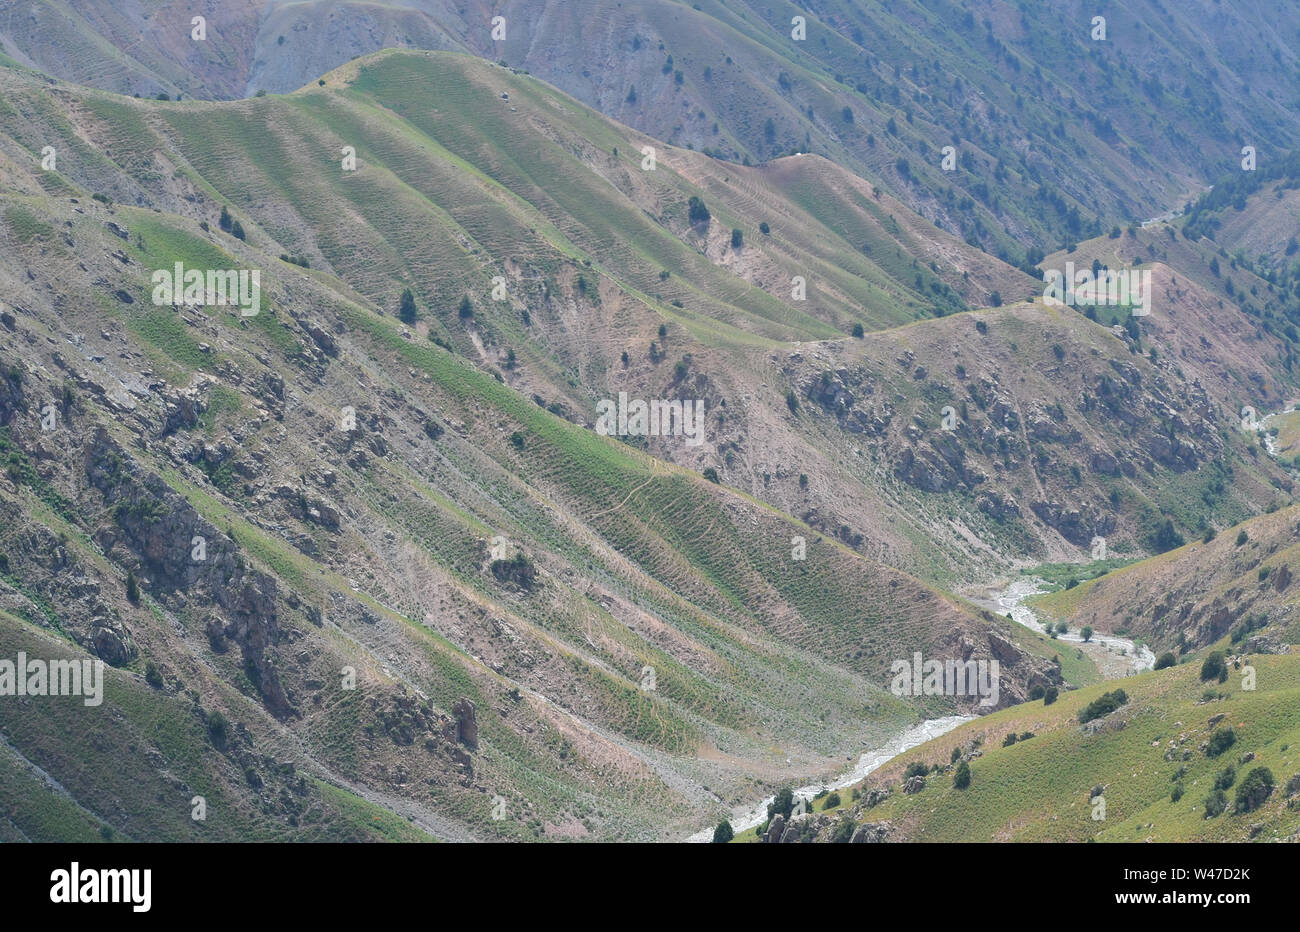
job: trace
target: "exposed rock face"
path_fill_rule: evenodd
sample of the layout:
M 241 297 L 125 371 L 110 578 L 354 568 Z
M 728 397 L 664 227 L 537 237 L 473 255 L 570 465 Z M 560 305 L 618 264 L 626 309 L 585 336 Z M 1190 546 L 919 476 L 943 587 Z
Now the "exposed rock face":
M 783 815 L 777 814 L 772 819 L 767 832 L 764 837 L 764 843 L 778 843 L 784 833 L 786 821 Z
M 825 813 L 810 813 L 794 816 L 789 820 L 780 836 L 780 844 L 805 843 L 848 842 L 851 836 L 837 834 L 847 826 L 847 816 L 842 815 L 835 817 Z
M 338 346 L 334 338 L 318 322 L 312 321 L 305 325 L 306 330 L 316 344 L 328 356 L 335 359 L 338 355 Z
M 1259 654 L 1282 654 L 1288 652 L 1289 647 L 1282 638 L 1268 634 L 1251 636 L 1245 643 L 1243 648 L 1246 653 Z
M 968 714 L 979 714 L 1017 704 L 1026 700 L 1029 692 L 1035 685 L 1060 687 L 1063 682 L 1059 667 L 1042 658 L 1024 652 L 1000 633 L 990 630 L 978 633 L 952 632 L 937 643 L 934 658 L 963 665 L 961 684 L 964 693 L 953 700 Z M 997 677 L 993 677 L 994 661 L 997 665 Z
M 274 578 L 250 568 L 233 540 L 200 516 L 194 508 L 155 474 L 136 475 L 131 469 L 128 455 L 99 427 L 85 451 L 85 473 L 90 484 L 103 494 L 105 503 L 111 506 L 112 524 L 101 526 L 93 536 L 107 554 L 117 549 L 123 563 L 140 565 L 141 585 L 163 604 L 178 608 L 190 601 L 211 604 L 220 611 L 209 617 L 205 630 L 215 648 L 230 640 L 240 647 L 247 672 L 269 711 L 281 719 L 294 713 L 275 668 L 275 648 L 280 636 L 277 620 L 277 587 Z M 95 644 L 112 653 L 118 651 L 112 637 L 96 635 Z
M 307 489 L 286 484 L 278 485 L 274 490 L 274 496 L 288 503 L 289 510 L 296 518 L 316 524 L 334 532 L 340 529 L 342 517 L 337 505 L 327 497 L 311 493 Z
M 870 789 L 864 793 L 862 799 L 862 804 L 863 808 L 872 808 L 887 799 L 891 792 L 889 787 Z
M 1089 467 L 1092 472 L 1113 477 L 1120 475 L 1120 464 L 1116 457 L 1106 451 L 1093 451 L 1090 456 Z
M 788 822 L 780 837 L 780 844 L 799 843 L 805 841 L 811 841 L 815 839 L 818 833 L 818 823 L 822 819 L 809 814 L 805 814 L 801 816 L 793 816 Z
M 204 405 L 197 388 L 182 391 L 171 389 L 164 389 L 160 393 L 164 407 L 164 421 L 162 435 L 166 436 L 178 430 L 192 428 L 197 424 L 204 409 Z
M 1280 564 L 1272 576 L 1272 581 L 1275 589 L 1280 592 L 1285 590 L 1289 585 L 1292 578 L 1292 573 L 1289 567 L 1285 564 Z
M 75 641 L 109 664 L 120 667 L 139 655 L 130 630 L 113 606 L 103 589 L 122 585 L 118 579 L 101 576 L 98 567 L 75 560 L 63 542 L 45 528 L 32 524 L 22 525 L 22 515 L 17 504 L 0 503 L 0 525 L 21 528 L 7 537 L 5 559 L 7 573 L 21 582 L 28 592 L 39 593 L 58 608 L 57 620 L 47 617 L 41 607 L 20 592 L 0 583 L 0 607 L 47 627 L 56 624 Z
M 902 452 L 895 472 L 898 477 L 909 484 L 926 492 L 940 492 L 951 491 L 958 486 L 960 478 L 956 471 L 932 448 L 927 445 L 919 448 L 914 452 L 912 448 L 905 448 Z
M 851 839 L 851 844 L 870 843 L 883 843 L 888 841 L 893 827 L 888 821 L 879 823 L 868 823 L 861 825 L 855 830 Z
M 462 697 L 455 702 L 452 710 L 456 720 L 456 739 L 472 749 L 476 749 L 478 742 L 478 727 L 476 717 L 476 707 L 473 701 Z
M 1114 732 L 1123 730 L 1126 726 L 1128 720 L 1117 714 L 1120 710 L 1116 712 L 1088 722 L 1079 727 L 1081 733 L 1089 736 L 1105 732 Z
M 1017 518 L 1021 515 L 1021 509 L 1012 495 L 1001 493 L 993 489 L 982 490 L 976 499 L 976 508 L 998 521 Z
M 1078 443 L 1081 439 L 1080 433 L 1075 429 L 1064 423 L 1059 423 L 1049 418 L 1035 415 L 1026 423 L 1026 432 L 1031 440 L 1039 442 L 1051 442 L 1072 445 Z
M 1041 501 L 1032 502 L 1030 508 L 1038 518 L 1055 529 L 1067 540 L 1081 547 L 1089 546 L 1093 536 L 1104 536 L 1113 532 L 1115 525 L 1115 515 L 1087 504 L 1081 508 L 1074 508 L 1055 500 Z
M 842 367 L 833 371 L 824 371 L 809 381 L 804 390 L 806 397 L 821 407 L 824 411 L 837 417 L 843 422 L 849 418 L 857 424 L 855 432 L 861 430 L 866 420 L 864 411 L 858 406 L 864 398 L 868 398 L 875 392 L 875 387 L 868 373 L 861 367 Z M 790 361 L 795 361 L 799 354 L 792 354 Z M 854 426 L 844 425 L 854 431 Z

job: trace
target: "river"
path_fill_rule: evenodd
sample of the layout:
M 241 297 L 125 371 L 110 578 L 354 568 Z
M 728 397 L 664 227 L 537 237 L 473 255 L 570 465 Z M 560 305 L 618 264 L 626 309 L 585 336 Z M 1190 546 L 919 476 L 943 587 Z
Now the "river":
M 830 780 L 799 787 L 794 791 L 795 796 L 810 800 L 823 789 L 836 790 L 856 784 L 869 774 L 908 750 L 940 736 L 973 719 L 973 716 L 951 716 L 922 722 L 907 729 L 878 748 L 863 753 L 853 768 Z M 767 808 L 775 796 L 768 796 L 756 804 L 735 808 L 728 819 L 736 835 L 763 823 L 767 817 Z M 690 836 L 687 840 L 694 843 L 711 841 L 715 827 L 711 826 Z
M 1077 628 L 1066 633 L 1057 635 L 1056 640 L 1077 645 L 1097 663 L 1104 677 L 1108 679 L 1121 677 L 1151 669 L 1157 659 L 1151 650 L 1118 635 L 1095 633 L 1089 642 L 1084 641 Z M 1043 581 L 1036 577 L 1019 577 L 1000 590 L 992 591 L 987 598 L 973 600 L 979 605 L 1004 616 L 1010 615 L 1013 621 L 1040 634 L 1046 635 L 1045 626 L 1030 608 L 1023 604 L 1028 597 L 1044 592 Z
M 828 781 L 819 782 L 796 788 L 795 795 L 810 800 L 823 789 L 835 790 L 856 784 L 869 774 L 905 752 L 973 720 L 975 716 L 950 716 L 926 721 L 910 727 L 877 748 L 863 753 L 853 768 Z M 1095 634 L 1087 643 L 1076 630 L 1056 637 L 1061 642 L 1075 644 L 1093 658 L 1105 678 L 1117 678 L 1152 669 L 1156 657 L 1149 649 L 1117 635 Z M 975 603 L 1002 616 L 1010 615 L 1013 621 L 1040 634 L 1046 635 L 1045 627 L 1023 602 L 1031 596 L 1043 592 L 1043 581 L 1036 577 L 1018 577 L 1000 589 L 990 588 L 985 598 L 973 599 Z M 733 808 L 729 821 L 736 836 L 761 824 L 767 819 L 767 807 L 775 797 L 769 796 L 755 804 Z M 710 826 L 691 835 L 687 840 L 694 843 L 711 842 L 714 828 Z

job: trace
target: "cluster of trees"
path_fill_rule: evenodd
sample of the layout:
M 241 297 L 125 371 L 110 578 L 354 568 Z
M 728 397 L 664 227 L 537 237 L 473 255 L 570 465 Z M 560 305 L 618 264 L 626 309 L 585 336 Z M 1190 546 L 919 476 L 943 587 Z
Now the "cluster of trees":
M 1128 699 L 1127 695 L 1121 688 L 1110 692 L 1105 693 L 1079 711 L 1078 719 L 1081 724 L 1111 713 L 1127 703 Z
M 1232 810 L 1238 814 L 1252 812 L 1264 804 L 1272 793 L 1275 785 L 1272 772 L 1266 767 L 1253 768 L 1237 787 Z M 1230 788 L 1235 780 L 1235 768 L 1229 766 L 1217 776 L 1214 787 L 1204 801 L 1204 819 L 1216 818 L 1228 809 L 1228 798 L 1225 791 Z
M 413 293 L 408 287 L 401 293 L 397 315 L 402 322 L 408 325 L 413 325 L 419 316 Z M 464 321 L 474 317 L 474 305 L 469 296 L 464 295 L 458 307 L 458 317 Z
M 246 237 L 244 229 L 238 220 L 234 220 L 229 213 L 227 208 L 223 205 L 219 219 L 219 226 L 222 231 L 226 232 L 240 240 L 245 242 Z

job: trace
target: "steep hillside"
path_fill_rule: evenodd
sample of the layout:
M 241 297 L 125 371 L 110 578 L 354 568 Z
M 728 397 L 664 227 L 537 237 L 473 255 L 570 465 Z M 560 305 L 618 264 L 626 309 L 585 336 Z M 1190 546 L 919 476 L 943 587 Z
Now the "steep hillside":
M 107 828 L 131 838 L 230 838 L 256 818 L 265 837 L 670 838 L 789 776 L 821 771 L 919 717 L 973 708 L 976 697 L 897 698 L 885 689 L 891 663 L 914 652 L 1001 662 L 1003 706 L 1062 676 L 1047 654 L 1007 622 L 943 594 L 726 485 L 591 430 L 589 398 L 630 333 L 658 341 L 684 339 L 745 353 L 855 320 L 873 327 L 938 312 L 883 262 L 843 260 L 835 228 L 784 240 L 781 223 L 816 223 L 791 200 L 730 194 L 728 168 L 668 151 L 652 182 L 615 162 L 612 148 L 641 140 L 535 84 L 466 57 L 384 55 L 295 97 L 222 104 L 135 102 L 4 74 L 0 210 L 0 456 L 0 608 L 7 654 L 61 649 L 104 659 L 111 701 L 90 710 L 73 698 L 26 703 L 6 727 L 5 797 L 29 799 L 45 773 L 67 793 L 47 806 L 10 809 L 6 834 L 37 839 Z M 772 297 L 720 259 L 723 249 L 683 218 L 687 191 L 701 191 L 728 225 L 745 210 L 773 209 L 772 244 L 752 251 L 781 274 L 805 261 L 874 299 L 854 302 L 828 288 L 812 314 Z M 499 100 L 502 121 L 526 113 L 531 134 L 474 135 L 402 95 L 422 66 L 465 111 Z M 182 269 L 260 273 L 259 296 L 242 304 L 177 304 L 157 289 L 178 262 Z M 105 715 L 117 725 L 91 765 L 77 752 Z M 666 185 L 648 218 L 634 209 L 636 186 Z M 699 385 L 711 423 L 731 415 L 705 379 Z M 359 138 L 357 173 L 344 173 L 336 156 L 348 138 Z M 403 286 L 415 292 L 413 320 L 396 317 Z M 507 301 L 489 297 L 495 273 L 507 280 Z M 640 359 L 647 385 L 674 385 Z M 57 150 L 57 168 L 38 168 L 44 144 Z M 208 821 L 191 818 L 195 795 L 207 799 Z M 589 169 L 608 143 L 607 175 Z M 686 445 L 668 436 L 651 453 Z
M 1256 147 L 1262 165 L 1295 146 L 1300 134 L 1295 98 L 1297 11 L 1288 5 L 1243 6 L 1207 0 L 1176 4 L 1145 0 L 1102 12 L 1070 0 L 1009 4 L 983 0 L 935 3 L 903 0 L 885 5 L 829 0 L 798 6 L 766 0 L 687 3 L 683 0 L 454 3 L 443 0 L 380 2 L 247 0 L 206 9 L 206 38 L 192 40 L 193 8 L 170 0 L 157 6 L 99 4 L 91 0 L 40 0 L 10 7 L 0 24 L 1 52 L 55 75 L 126 94 L 224 98 L 293 90 L 352 58 L 386 47 L 464 50 L 529 71 L 586 103 L 655 137 L 734 160 L 765 161 L 793 151 L 816 152 L 879 182 L 939 225 L 1008 259 L 1031 267 L 1045 249 L 1169 210 L 1238 162 L 1243 144 Z M 946 145 L 953 147 L 949 168 L 942 165 Z
M 1300 657 L 1250 656 L 1230 665 L 1225 681 L 1203 682 L 1194 663 L 1070 692 L 1048 706 L 1037 700 L 978 719 L 896 758 L 862 784 L 812 804 L 811 811 L 780 826 L 781 841 L 1076 842 L 1268 842 L 1300 840 Z M 1080 714 L 1118 686 L 1123 693 L 1115 707 Z M 748 830 L 736 840 L 753 843 L 764 836 Z M 963 766 L 970 777 L 964 789 L 954 785 Z
M 1290 507 L 1249 520 L 1208 540 L 1195 541 L 1163 555 L 1128 566 L 1036 602 L 1036 609 L 1077 626 L 1087 624 L 1104 633 L 1121 629 L 1141 637 L 1160 650 L 1173 650 L 1177 656 L 1227 638 L 1232 649 L 1271 653 L 1286 652 L 1287 645 L 1300 643 L 1300 620 L 1293 577 L 1300 555 L 1300 509 Z
M 1075 560 L 1103 535 L 1115 553 L 1134 558 L 1289 503 L 1294 475 L 1239 426 L 1242 405 L 1273 413 L 1295 394 L 1292 333 L 1262 295 L 1274 283 L 1246 268 L 1215 271 L 1216 245 L 1163 224 L 1086 240 L 1042 262 L 1138 266 L 1153 273 L 1152 314 L 1047 304 L 1040 281 L 935 226 L 917 205 L 819 155 L 787 155 L 755 166 L 720 160 L 629 129 L 517 70 L 463 54 L 386 51 L 346 63 L 289 94 L 226 102 L 138 100 L 61 83 L 14 65 L 0 68 L 0 651 L 95 656 L 108 664 L 105 704 L 18 701 L 3 726 L 0 834 L 35 839 L 115 833 L 134 839 L 266 838 L 676 838 L 785 781 L 821 774 L 921 718 L 982 711 L 974 697 L 892 695 L 891 664 L 914 656 L 1000 662 L 999 709 L 1071 679 L 1049 643 L 938 588 L 1044 559 Z M 695 426 L 653 437 L 609 428 L 601 408 L 622 397 L 701 405 Z M 206 273 L 210 296 L 161 287 L 186 271 Z M 73 3 L 56 7 L 80 35 Z M 215 815 L 191 817 L 196 795 Z
M 1242 398 L 1266 411 L 1283 395 L 1285 338 L 1262 335 L 1237 307 L 1165 271 L 1154 230 L 1087 242 L 1072 255 L 1082 264 L 1093 249 L 1123 251 L 1107 261 L 1145 262 L 1154 270 L 1158 299 L 1142 326 L 1164 356 L 1073 313 L 1013 301 L 1041 293 L 1041 284 L 942 232 L 873 186 L 816 156 L 788 157 L 758 168 L 738 166 L 658 143 L 599 117 L 535 81 L 463 56 L 387 53 L 345 67 L 293 95 L 228 104 L 136 102 L 13 79 L 4 170 L 25 193 L 58 192 L 64 178 L 111 197 L 213 225 L 227 208 L 253 244 L 344 280 L 354 294 L 393 314 L 408 287 L 416 298 L 411 338 L 438 342 L 573 423 L 593 426 L 601 398 L 695 397 L 711 411 L 706 442 L 628 437 L 649 453 L 695 470 L 715 469 L 722 480 L 791 513 L 863 553 L 939 583 L 989 573 L 989 562 L 1068 557 L 1098 533 L 1145 551 L 1152 527 L 1170 513 L 1185 533 L 1260 512 L 1290 481 L 1274 465 L 1247 459 L 1245 438 L 1225 430 Z M 1183 508 L 1187 483 L 1215 485 L 1203 509 Z M 61 151 L 58 173 L 34 168 L 46 143 Z M 953 432 L 935 433 L 947 402 L 961 415 Z M 954 311 L 1006 301 L 974 320 Z M 641 169 L 644 146 L 656 147 L 655 171 Z M 691 222 L 691 198 L 706 206 L 707 220 Z M 342 168 L 344 146 L 356 150 L 356 170 Z M 1203 256 L 1189 277 L 1212 279 Z M 421 89 L 442 87 L 436 102 Z

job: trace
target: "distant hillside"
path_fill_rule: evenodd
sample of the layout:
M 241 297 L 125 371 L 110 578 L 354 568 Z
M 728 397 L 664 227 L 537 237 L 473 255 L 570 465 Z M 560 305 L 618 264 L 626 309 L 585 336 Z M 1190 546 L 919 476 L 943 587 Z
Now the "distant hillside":
M 1141 637 L 1159 651 L 1173 650 L 1177 656 L 1228 637 L 1231 648 L 1251 652 L 1284 652 L 1287 645 L 1300 643 L 1300 592 L 1292 581 L 1300 556 L 1300 509 L 1289 507 L 1224 530 L 1211 540 L 1197 540 L 1167 554 L 1128 566 L 1040 600 L 1035 607 L 1074 626 L 1089 625 L 1102 632 L 1122 630 Z
M 1144 0 L 1104 12 L 1104 39 L 1098 11 L 1070 0 L 1009 4 L 985 0 L 936 3 L 902 0 L 885 5 L 827 0 L 805 7 L 759 0 L 736 2 L 657 0 L 627 4 L 598 0 L 484 3 L 239 0 L 206 10 L 206 38 L 192 40 L 194 9 L 174 0 L 149 8 L 81 0 L 39 0 L 12 7 L 0 21 L 1 52 L 50 74 L 129 95 L 228 98 L 294 90 L 349 59 L 387 47 L 463 50 L 526 70 L 612 117 L 663 140 L 733 160 L 766 161 L 794 151 L 819 153 L 872 179 L 944 228 L 1026 268 L 1050 248 L 1165 212 L 1237 164 L 1243 145 L 1254 145 L 1264 166 L 1300 142 L 1295 90 L 1300 10 L 1285 4 L 1245 5 L 1203 0 L 1173 4 Z M 504 17 L 504 38 L 492 37 L 496 16 Z M 942 166 L 945 146 L 952 146 L 950 171 Z

